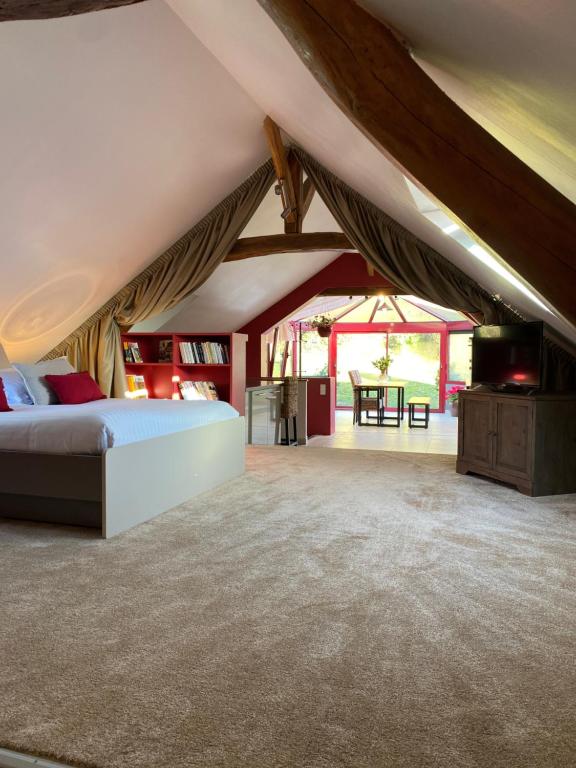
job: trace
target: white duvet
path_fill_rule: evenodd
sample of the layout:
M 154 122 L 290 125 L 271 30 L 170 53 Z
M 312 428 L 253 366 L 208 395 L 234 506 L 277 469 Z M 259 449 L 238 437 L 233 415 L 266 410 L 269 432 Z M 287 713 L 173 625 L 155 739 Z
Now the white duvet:
M 78 405 L 16 406 L 12 412 L 0 413 L 0 450 L 28 451 L 73 454 L 101 454 L 111 447 L 139 441 L 238 417 L 238 412 L 227 403 L 220 401 L 187 401 L 107 399 Z

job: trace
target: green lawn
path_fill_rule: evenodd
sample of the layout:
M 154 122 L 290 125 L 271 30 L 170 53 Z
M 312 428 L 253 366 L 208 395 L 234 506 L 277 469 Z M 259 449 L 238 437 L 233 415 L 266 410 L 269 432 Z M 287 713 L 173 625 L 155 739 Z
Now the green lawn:
M 405 393 L 405 404 L 412 397 L 416 396 L 425 397 L 430 397 L 431 401 L 431 409 L 438 409 L 438 391 L 435 385 L 422 382 L 406 380 Z M 352 406 L 353 402 L 352 390 L 352 386 L 350 382 L 337 382 L 337 404 L 340 406 Z M 388 393 L 388 405 L 394 407 L 396 404 L 397 392 L 391 389 Z M 372 381 L 377 384 L 377 375 L 365 374 L 362 379 L 368 383 Z

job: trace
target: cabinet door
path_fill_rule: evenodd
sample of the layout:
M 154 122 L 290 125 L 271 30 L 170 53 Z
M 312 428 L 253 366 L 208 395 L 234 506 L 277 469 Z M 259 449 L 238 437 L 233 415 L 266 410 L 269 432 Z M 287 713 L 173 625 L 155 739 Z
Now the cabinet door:
M 490 468 L 492 464 L 492 444 L 493 424 L 492 401 L 490 397 L 475 396 L 471 397 L 461 396 L 459 402 L 459 458 L 464 461 L 479 468 Z
M 533 404 L 529 402 L 523 402 L 519 400 L 503 399 L 495 402 L 496 412 L 495 428 L 494 467 L 499 471 L 522 478 L 530 478 L 531 474 L 532 454 L 532 434 Z

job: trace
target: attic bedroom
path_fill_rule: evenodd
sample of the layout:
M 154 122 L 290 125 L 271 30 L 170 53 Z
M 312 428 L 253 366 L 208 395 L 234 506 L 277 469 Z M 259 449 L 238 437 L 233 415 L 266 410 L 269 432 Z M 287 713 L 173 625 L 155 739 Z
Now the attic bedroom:
M 576 179 L 573 43 L 576 9 L 568 0 L 477 3 L 461 0 L 0 0 L 1 157 L 0 225 L 0 768 L 317 767 L 566 768 L 574 763 L 576 471 Z

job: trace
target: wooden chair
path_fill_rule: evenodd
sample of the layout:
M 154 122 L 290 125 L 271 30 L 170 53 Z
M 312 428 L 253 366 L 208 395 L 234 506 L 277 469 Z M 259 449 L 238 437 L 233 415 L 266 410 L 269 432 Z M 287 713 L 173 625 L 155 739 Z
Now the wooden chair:
M 366 419 L 373 418 L 377 418 L 379 423 L 384 406 L 383 399 L 376 397 L 367 397 L 363 395 L 361 390 L 362 380 L 359 370 L 349 370 L 349 376 L 353 390 L 353 424 L 359 423 L 362 411 L 366 412 Z M 376 411 L 377 417 L 369 417 L 369 411 Z

